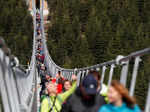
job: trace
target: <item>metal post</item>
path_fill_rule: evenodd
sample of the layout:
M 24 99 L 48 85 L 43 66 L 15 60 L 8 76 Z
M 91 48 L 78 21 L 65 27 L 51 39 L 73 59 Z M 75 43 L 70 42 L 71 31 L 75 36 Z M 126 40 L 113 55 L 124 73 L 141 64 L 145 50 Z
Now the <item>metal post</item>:
M 145 111 L 143 112 L 150 112 L 150 83 L 149 81 L 149 86 L 147 95 L 147 99 L 145 107 Z
M 86 73 L 86 77 L 88 74 L 89 70 L 87 68 Z
M 84 78 L 85 74 L 84 75 L 85 71 L 82 71 L 82 80 Z
M 71 77 L 72 73 L 67 71 L 67 75 L 69 80 L 71 80 Z
M 107 70 L 106 66 L 103 66 L 102 71 L 101 84 L 103 84 L 105 75 L 106 68 Z
M 72 72 L 68 72 L 67 76 L 68 74 L 68 79 L 72 81 L 71 76 L 72 76 Z
M 109 76 L 108 86 L 110 86 L 112 79 L 113 73 L 115 66 L 115 64 L 112 64 L 111 67 L 110 71 Z
M 68 80 L 69 80 L 69 76 L 66 71 L 64 72 Z
M 64 70 L 64 74 L 68 80 L 68 76 Z
M 64 73 L 66 76 L 68 80 L 69 78 L 69 76 L 68 71 L 65 70 Z
M 65 71 L 63 71 L 63 76 L 67 77 L 65 78 L 68 79 L 68 77 Z
M 125 62 L 125 65 L 124 63 L 121 71 L 120 83 L 121 82 L 125 87 L 126 85 L 126 84 L 128 72 L 129 60 Z
M 69 77 L 72 82 L 72 76 L 74 73 L 75 72 L 70 72 Z
M 79 86 L 80 82 L 81 72 L 80 70 L 77 74 L 77 86 Z
M 130 96 L 133 96 L 134 95 L 134 91 L 135 87 L 137 74 L 139 65 L 139 63 L 141 60 L 139 55 L 138 57 L 136 57 L 133 71 L 132 76 L 132 78 L 130 88 Z

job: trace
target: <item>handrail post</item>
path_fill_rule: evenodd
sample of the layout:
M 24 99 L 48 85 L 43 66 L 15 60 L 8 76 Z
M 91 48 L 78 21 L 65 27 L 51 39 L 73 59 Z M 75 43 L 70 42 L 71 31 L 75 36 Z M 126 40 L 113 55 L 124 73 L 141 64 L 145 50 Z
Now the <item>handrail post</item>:
M 131 83 L 130 88 L 130 96 L 133 96 L 134 95 L 134 91 L 136 82 L 137 74 L 139 66 L 139 62 L 141 61 L 140 56 L 137 56 L 135 60 L 134 69 L 133 70 Z
M 80 82 L 81 75 L 81 71 L 80 70 L 77 74 L 77 86 L 79 86 Z
M 125 62 L 122 66 L 123 66 L 121 72 L 120 82 L 125 86 L 126 86 L 127 77 L 128 73 L 129 61 L 129 60 Z
M 150 83 L 149 81 L 149 86 L 147 95 L 147 99 L 145 107 L 145 111 L 143 112 L 150 112 Z
M 102 71 L 101 84 L 103 84 L 105 75 L 105 72 L 107 68 L 106 66 L 103 66 Z
M 115 66 L 115 64 L 112 64 L 111 67 L 109 75 L 108 86 L 110 86 L 112 79 L 113 73 Z
M 84 78 L 85 74 L 84 75 L 85 71 L 82 71 L 82 80 Z
M 87 76 L 89 71 L 87 68 L 85 76 L 86 75 Z

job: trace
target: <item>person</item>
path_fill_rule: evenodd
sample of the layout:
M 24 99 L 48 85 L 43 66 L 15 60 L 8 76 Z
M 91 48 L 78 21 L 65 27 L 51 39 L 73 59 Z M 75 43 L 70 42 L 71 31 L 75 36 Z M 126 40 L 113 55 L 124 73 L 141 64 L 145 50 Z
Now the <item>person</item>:
M 41 36 L 39 35 L 38 36 L 37 34 L 36 39 L 38 43 L 41 39 Z
M 56 78 L 58 83 L 61 84 L 63 84 L 64 78 L 61 73 L 61 71 L 58 71 L 58 74 L 56 74 Z
M 36 23 L 37 30 L 38 29 L 40 29 L 41 25 L 40 23 Z
M 64 80 L 65 80 L 61 73 L 61 71 L 58 71 L 58 74 L 56 74 L 56 82 L 58 83 L 57 88 L 57 93 L 62 93 Z
M 63 92 L 62 89 L 63 89 L 63 85 L 59 83 L 57 85 L 57 94 L 59 94 Z
M 99 108 L 100 107 L 105 104 L 106 104 L 106 103 L 103 96 L 99 95 L 97 91 L 98 84 L 96 79 L 94 78 L 93 74 L 88 74 L 83 80 L 79 87 L 77 89 L 74 94 L 73 94 L 67 99 L 66 103 L 63 104 L 61 112 L 97 112 Z
M 46 81 L 44 82 L 50 82 L 52 80 L 52 76 L 47 74 L 45 75 Z
M 46 76 L 44 75 L 48 73 L 46 73 L 47 71 L 46 72 L 47 69 L 44 63 L 43 62 L 40 66 L 40 73 L 42 76 Z
M 47 75 L 46 73 L 44 77 L 44 74 L 41 78 L 41 84 L 40 82 L 41 87 L 40 96 L 41 97 L 44 92 L 46 87 L 45 83 L 50 81 L 49 77 L 51 76 Z
M 40 60 L 43 64 L 44 63 L 45 57 L 45 55 L 44 54 L 40 54 Z M 40 53 L 41 53 L 41 52 L 40 51 Z
M 38 36 L 41 36 L 41 30 L 40 29 L 36 29 L 38 30 L 36 31 Z
M 36 16 L 36 20 L 39 24 L 41 21 L 41 19 L 40 14 L 37 10 Z
M 64 80 L 63 86 L 63 90 L 64 92 L 69 90 L 71 88 L 72 84 L 73 83 L 69 80 L 68 79 Z
M 130 96 L 129 95 L 128 91 L 119 81 L 113 80 L 115 81 L 112 81 L 110 88 L 109 86 L 108 94 L 109 104 L 105 105 L 100 108 L 98 112 L 141 112 L 140 108 L 137 105 L 134 98 Z
M 94 70 L 89 71 L 90 74 L 94 74 L 93 75 L 97 81 L 98 82 L 98 86 L 97 91 L 98 91 L 100 95 L 104 96 L 105 101 L 108 103 L 108 99 L 107 95 L 108 89 L 107 85 L 104 85 L 106 84 L 99 82 L 101 81 L 101 77 L 99 72 Z
M 74 74 L 72 77 L 73 83 L 71 88 L 67 91 L 63 93 L 59 94 L 57 94 L 57 84 L 55 82 L 51 82 L 47 85 L 47 89 L 48 91 L 49 97 L 44 98 L 41 104 L 41 112 L 58 112 L 60 111 L 62 107 L 61 107 L 63 103 L 75 90 L 77 86 L 76 77 Z
M 40 102 L 42 102 L 44 98 L 45 98 L 50 95 L 48 95 L 48 91 L 47 91 L 48 84 L 49 82 L 45 82 L 45 86 L 46 88 L 43 91 L 42 90 L 40 91 Z M 42 88 L 41 88 L 42 89 Z
M 100 83 L 101 79 L 101 77 L 98 71 L 92 70 L 93 71 L 89 71 L 89 73 L 94 75 L 95 79 L 98 81 L 98 85 L 97 92 L 98 90 L 100 94 L 104 96 L 107 96 L 108 87 L 103 83 L 104 84 Z
M 36 68 L 37 66 L 38 73 L 40 73 L 41 67 L 41 62 L 37 61 Z

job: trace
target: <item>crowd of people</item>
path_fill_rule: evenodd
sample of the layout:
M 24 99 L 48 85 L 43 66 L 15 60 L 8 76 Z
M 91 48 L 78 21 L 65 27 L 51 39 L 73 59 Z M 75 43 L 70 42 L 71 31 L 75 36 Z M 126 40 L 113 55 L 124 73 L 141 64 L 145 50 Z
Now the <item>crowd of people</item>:
M 118 81 L 114 80 L 109 87 L 107 85 L 103 84 L 100 82 L 101 78 L 100 76 L 101 76 L 99 72 L 95 70 L 89 71 L 88 75 L 84 77 L 80 83 L 80 84 L 77 88 L 77 79 L 76 74 L 72 75 L 72 80 L 65 79 L 60 70 L 56 75 L 56 77 L 52 77 L 47 71 L 47 68 L 45 62 L 45 56 L 43 51 L 43 47 L 41 29 L 41 21 L 40 14 L 41 13 L 37 12 L 36 17 L 37 30 L 36 39 L 37 44 L 36 51 L 36 56 L 37 68 L 39 76 L 41 79 L 41 84 L 40 82 L 41 87 L 40 98 L 41 105 L 39 111 L 42 112 L 141 112 L 141 111 L 134 98 L 130 96 L 129 95 L 128 90 Z

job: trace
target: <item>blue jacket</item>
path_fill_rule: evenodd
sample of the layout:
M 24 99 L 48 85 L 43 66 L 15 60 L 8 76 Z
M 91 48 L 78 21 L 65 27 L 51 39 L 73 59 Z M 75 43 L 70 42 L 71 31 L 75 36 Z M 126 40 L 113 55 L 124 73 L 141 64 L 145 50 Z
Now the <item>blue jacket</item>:
M 123 103 L 122 106 L 118 107 L 117 107 L 112 104 L 107 104 L 101 107 L 98 112 L 141 112 L 141 111 L 138 105 L 135 105 L 133 109 L 132 107 L 132 109 L 127 106 L 126 103 Z

